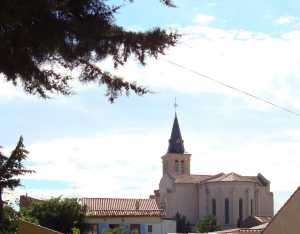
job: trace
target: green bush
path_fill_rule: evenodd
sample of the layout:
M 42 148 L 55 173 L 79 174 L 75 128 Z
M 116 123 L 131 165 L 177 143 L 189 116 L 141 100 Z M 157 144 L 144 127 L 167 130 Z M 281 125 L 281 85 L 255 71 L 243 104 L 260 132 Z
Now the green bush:
M 65 198 L 57 197 L 59 198 L 54 198 L 47 200 L 41 201 L 37 201 L 32 204 L 30 208 L 24 209 L 21 210 L 22 216 L 26 218 L 26 220 L 32 221 L 36 220 L 39 225 L 64 233 L 72 233 L 75 229 L 75 234 L 79 234 L 77 233 L 75 228 L 82 231 L 84 228 L 83 220 L 84 216 L 84 210 L 78 202 L 77 199 Z
M 16 234 L 18 231 L 18 225 L 19 217 L 18 212 L 13 209 L 13 208 L 9 206 L 5 206 L 3 209 L 3 222 L 1 226 L 0 224 L 0 234 Z
M 217 222 L 215 216 L 211 215 L 207 215 L 209 216 L 206 216 L 202 219 L 199 222 L 196 226 L 196 231 L 199 233 L 203 233 L 216 231 L 221 230 L 221 226 L 216 224 L 218 223 Z

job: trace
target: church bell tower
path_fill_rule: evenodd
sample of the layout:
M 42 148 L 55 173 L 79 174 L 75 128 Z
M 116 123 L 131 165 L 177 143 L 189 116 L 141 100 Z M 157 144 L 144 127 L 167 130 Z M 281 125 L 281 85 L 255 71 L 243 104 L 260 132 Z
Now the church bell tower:
M 164 175 L 168 175 L 171 177 L 175 177 L 181 175 L 190 175 L 190 162 L 191 154 L 185 152 L 184 143 L 181 133 L 177 116 L 176 112 L 175 111 L 175 116 L 171 133 L 171 136 L 169 140 L 169 144 L 167 152 L 163 157 L 162 155 L 163 169 L 163 177 Z

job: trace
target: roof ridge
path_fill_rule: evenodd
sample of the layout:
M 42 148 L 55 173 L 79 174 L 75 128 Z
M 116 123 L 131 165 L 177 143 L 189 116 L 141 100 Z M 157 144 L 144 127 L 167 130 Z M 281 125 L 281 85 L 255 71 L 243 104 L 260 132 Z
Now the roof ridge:
M 89 211 L 105 211 L 103 212 L 108 211 L 138 211 L 136 212 L 141 211 L 150 211 L 148 212 L 155 211 L 164 211 L 164 209 L 159 209 L 161 208 L 155 209 L 146 209 L 138 208 L 140 209 L 133 208 L 135 209 L 125 209 L 127 210 L 123 209 L 89 209 Z
M 110 197 L 112 198 L 106 197 L 105 198 L 99 197 L 83 197 L 78 199 L 108 199 L 123 200 L 154 200 L 155 202 L 155 199 L 153 198 L 114 198 Z

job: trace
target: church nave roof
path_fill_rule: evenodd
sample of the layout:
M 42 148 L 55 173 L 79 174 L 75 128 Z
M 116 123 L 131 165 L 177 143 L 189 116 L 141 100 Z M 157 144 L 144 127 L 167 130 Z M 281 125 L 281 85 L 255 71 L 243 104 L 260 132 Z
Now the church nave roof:
M 233 172 L 225 174 L 226 173 L 221 173 L 214 175 L 181 175 L 176 177 L 175 179 L 175 183 L 189 183 L 193 184 L 204 183 L 223 182 L 248 182 L 257 183 L 262 186 L 266 186 L 266 184 L 262 183 L 259 177 L 260 173 L 258 176 L 243 176 Z

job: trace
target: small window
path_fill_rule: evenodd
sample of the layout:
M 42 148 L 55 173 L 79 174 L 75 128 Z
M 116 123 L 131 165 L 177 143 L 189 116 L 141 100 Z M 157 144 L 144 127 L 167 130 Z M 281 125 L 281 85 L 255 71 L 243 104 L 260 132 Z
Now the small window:
M 179 172 L 179 161 L 177 160 L 175 160 L 175 172 Z
M 148 225 L 148 233 L 152 233 L 153 231 L 152 232 L 153 228 L 152 225 Z
M 109 224 L 109 228 L 112 229 L 119 228 L 119 224 Z
M 240 198 L 239 201 L 239 220 L 242 221 L 243 219 L 243 199 Z
M 181 174 L 184 174 L 184 160 L 181 160 Z
M 131 234 L 140 234 L 140 225 L 138 224 L 131 224 L 130 226 Z
M 227 197 L 225 200 L 225 224 L 229 224 L 230 221 L 229 216 L 229 200 Z
M 212 199 L 212 215 L 215 216 L 216 216 L 216 200 L 214 199 Z

